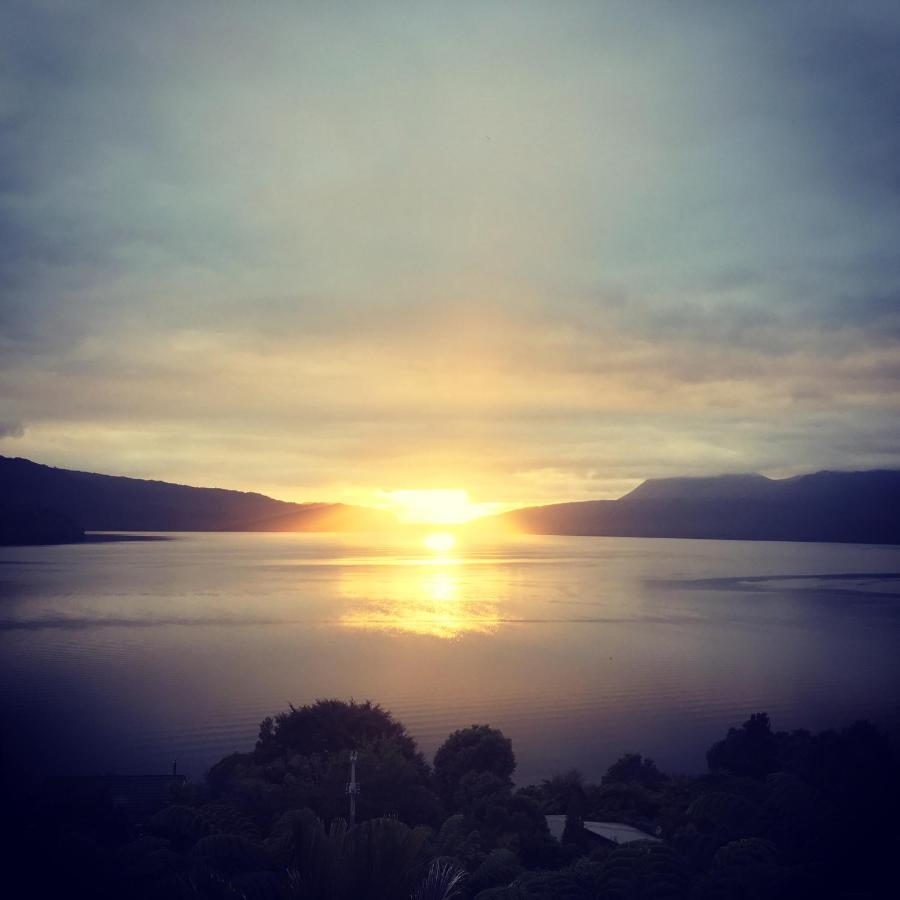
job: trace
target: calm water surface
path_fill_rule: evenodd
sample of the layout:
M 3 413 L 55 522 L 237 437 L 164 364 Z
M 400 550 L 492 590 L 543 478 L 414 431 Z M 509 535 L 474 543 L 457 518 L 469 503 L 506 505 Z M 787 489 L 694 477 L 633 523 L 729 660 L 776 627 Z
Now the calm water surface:
M 164 772 L 176 757 L 181 769 L 198 778 L 209 764 L 233 750 L 251 750 L 262 717 L 325 696 L 377 700 L 404 721 L 429 757 L 451 729 L 486 721 L 512 737 L 519 764 L 517 779 L 523 784 L 575 765 L 594 778 L 624 751 L 643 751 L 671 771 L 700 770 L 707 745 L 755 711 L 769 711 L 777 728 L 838 726 L 868 716 L 896 733 L 900 715 L 900 551 L 894 547 L 600 538 L 519 537 L 500 541 L 462 540 L 450 555 L 433 554 L 412 538 L 325 535 L 181 534 L 171 541 L 34 548 L 0 548 L 0 683 L 7 754 L 36 772 Z

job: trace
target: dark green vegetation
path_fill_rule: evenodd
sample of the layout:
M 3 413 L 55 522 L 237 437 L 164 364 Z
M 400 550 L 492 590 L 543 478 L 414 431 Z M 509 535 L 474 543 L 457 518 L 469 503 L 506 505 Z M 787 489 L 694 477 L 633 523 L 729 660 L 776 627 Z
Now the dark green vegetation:
M 900 471 L 824 472 L 780 480 L 751 475 L 648 480 L 622 499 L 559 504 L 518 510 L 500 517 L 521 531 L 544 534 L 900 544 Z M 54 537 L 31 540 L 27 520 L 38 509 L 87 531 L 375 531 L 399 527 L 394 516 L 384 511 L 326 503 L 301 504 L 282 502 L 259 494 L 188 486 L 52 468 L 21 459 L 0 457 L 0 522 L 9 522 L 9 528 L 0 528 L 0 543 L 64 542 L 71 539 L 63 529 Z
M 597 785 L 588 783 L 573 770 L 519 790 L 510 781 L 516 764 L 511 743 L 497 730 L 480 724 L 450 734 L 429 767 L 402 725 L 377 706 L 327 700 L 264 720 L 255 750 L 226 757 L 210 769 L 205 784 L 176 788 L 169 806 L 139 816 L 99 795 L 91 802 L 50 794 L 6 815 L 26 848 L 12 856 L 4 871 L 26 875 L 29 897 L 178 898 L 382 900 L 449 897 L 506 900 L 617 898 L 877 898 L 897 895 L 899 767 L 889 740 L 867 722 L 820 734 L 772 732 L 767 715 L 756 715 L 709 748 L 706 775 L 668 776 L 636 752 L 621 756 Z M 582 829 L 585 820 L 629 823 L 662 838 L 614 846 Z M 350 751 L 357 750 L 361 787 L 357 825 L 346 824 Z M 545 815 L 567 816 L 561 844 L 549 835 Z

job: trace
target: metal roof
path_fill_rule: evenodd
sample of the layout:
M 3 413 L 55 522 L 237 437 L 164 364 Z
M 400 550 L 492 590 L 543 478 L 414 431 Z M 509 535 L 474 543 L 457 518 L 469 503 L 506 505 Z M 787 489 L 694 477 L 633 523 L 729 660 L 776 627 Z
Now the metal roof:
M 657 837 L 625 823 L 585 821 L 583 825 L 586 830 L 613 843 L 624 844 L 640 840 L 659 841 Z M 549 815 L 545 816 L 551 835 L 560 842 L 565 828 L 566 815 Z

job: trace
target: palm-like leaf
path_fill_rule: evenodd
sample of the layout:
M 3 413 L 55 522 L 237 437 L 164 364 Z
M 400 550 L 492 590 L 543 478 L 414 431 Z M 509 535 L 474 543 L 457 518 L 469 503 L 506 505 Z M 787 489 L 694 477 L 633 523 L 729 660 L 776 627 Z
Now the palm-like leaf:
M 450 860 L 442 859 L 436 859 L 430 865 L 423 880 L 412 896 L 413 900 L 451 900 L 462 895 L 463 884 L 466 874 L 464 870 Z

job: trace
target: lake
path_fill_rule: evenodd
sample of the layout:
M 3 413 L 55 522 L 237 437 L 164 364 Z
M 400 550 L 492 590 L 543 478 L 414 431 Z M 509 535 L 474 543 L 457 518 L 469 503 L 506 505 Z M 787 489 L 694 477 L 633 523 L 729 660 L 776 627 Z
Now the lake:
M 179 770 L 200 778 L 208 765 L 231 751 L 252 749 L 261 718 L 320 697 L 375 699 L 405 723 L 429 758 L 450 731 L 481 721 L 500 728 L 514 741 L 520 784 L 575 766 L 594 780 L 624 751 L 641 751 L 669 771 L 700 771 L 708 745 L 756 711 L 768 711 L 777 729 L 831 727 L 865 716 L 896 733 L 900 721 L 900 547 L 576 537 L 461 538 L 452 550 L 434 553 L 413 537 L 317 534 L 177 534 L 168 541 L 0 549 L 0 676 L 8 761 L 36 773 L 165 772 L 177 758 Z

